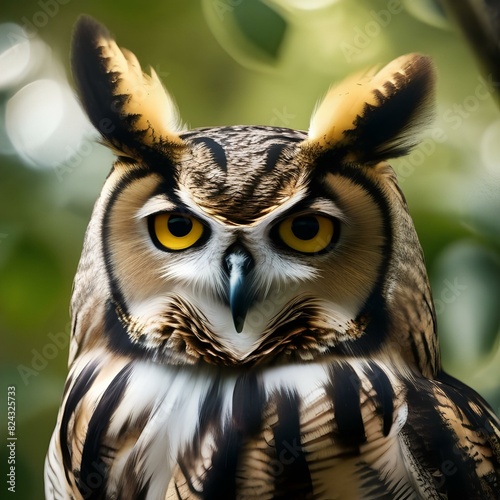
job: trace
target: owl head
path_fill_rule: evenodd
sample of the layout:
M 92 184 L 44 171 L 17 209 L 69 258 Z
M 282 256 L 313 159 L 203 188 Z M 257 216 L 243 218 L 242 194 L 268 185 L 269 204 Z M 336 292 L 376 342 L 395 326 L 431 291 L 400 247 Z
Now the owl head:
M 94 209 L 75 282 L 73 301 L 73 358 L 85 350 L 100 347 L 117 353 L 175 365 L 204 363 L 234 367 L 291 361 L 304 362 L 330 356 L 388 355 L 399 357 L 423 372 L 435 372 L 438 363 L 433 310 L 421 249 L 394 173 L 385 160 L 405 154 L 417 142 L 416 133 L 428 119 L 432 103 L 434 72 L 429 58 L 415 54 L 401 56 L 384 67 L 358 74 L 331 89 L 313 113 L 308 132 L 265 126 L 232 126 L 185 130 L 173 102 L 153 70 L 145 75 L 133 53 L 118 47 L 104 26 L 85 16 L 76 25 L 72 51 L 73 74 L 82 105 L 104 141 L 117 156 Z

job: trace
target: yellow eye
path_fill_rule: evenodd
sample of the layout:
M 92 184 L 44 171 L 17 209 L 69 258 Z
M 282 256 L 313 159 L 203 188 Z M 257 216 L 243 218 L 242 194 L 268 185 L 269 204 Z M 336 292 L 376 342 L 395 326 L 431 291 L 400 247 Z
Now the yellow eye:
M 204 231 L 204 226 L 195 218 L 189 215 L 176 213 L 161 213 L 153 216 L 151 227 L 152 232 L 158 244 L 166 249 L 175 251 L 187 249 L 197 243 L 203 235 Z
M 294 250 L 299 252 L 311 254 L 320 252 L 328 248 L 333 241 L 336 235 L 336 226 L 333 220 L 324 216 L 312 214 L 305 214 L 287 218 L 280 223 L 278 229 L 278 233 L 281 241 Z

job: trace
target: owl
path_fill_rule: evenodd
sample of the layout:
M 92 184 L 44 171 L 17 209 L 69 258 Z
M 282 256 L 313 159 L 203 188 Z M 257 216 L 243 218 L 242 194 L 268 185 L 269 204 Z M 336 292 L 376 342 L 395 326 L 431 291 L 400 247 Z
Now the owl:
M 354 75 L 331 89 L 313 113 L 308 132 L 265 126 L 230 126 L 186 130 L 179 120 L 176 108 L 154 71 L 144 74 L 134 54 L 116 45 L 106 28 L 87 16 L 76 24 L 72 49 L 72 68 L 82 106 L 116 158 L 92 214 L 74 283 L 69 373 L 44 468 L 47 499 L 383 499 L 500 498 L 500 422 L 480 395 L 441 370 L 434 309 L 422 252 L 403 194 L 387 160 L 407 153 L 432 114 L 434 71 L 430 58 L 416 54 L 403 55 L 382 68 Z

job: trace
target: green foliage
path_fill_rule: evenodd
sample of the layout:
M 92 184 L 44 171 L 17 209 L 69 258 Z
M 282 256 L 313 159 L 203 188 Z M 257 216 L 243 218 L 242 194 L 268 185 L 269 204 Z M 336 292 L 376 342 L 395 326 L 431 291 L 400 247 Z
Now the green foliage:
M 235 19 L 242 33 L 254 44 L 272 58 L 277 58 L 286 31 L 287 23 L 281 16 L 262 1 L 255 0 L 254 2 L 242 2 L 234 8 L 234 13 Z

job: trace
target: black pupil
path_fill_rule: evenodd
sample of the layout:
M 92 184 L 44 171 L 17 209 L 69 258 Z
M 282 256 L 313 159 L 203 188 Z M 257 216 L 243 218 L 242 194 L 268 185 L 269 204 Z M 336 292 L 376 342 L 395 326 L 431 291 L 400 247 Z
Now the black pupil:
M 291 228 L 293 233 L 298 239 L 305 240 L 310 240 L 318 234 L 319 230 L 319 222 L 315 217 L 311 216 L 301 216 L 303 217 L 298 217 L 293 220 Z
M 168 228 L 171 234 L 176 237 L 183 237 L 189 234 L 192 229 L 192 222 L 190 218 L 182 216 L 172 215 L 168 221 Z

